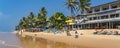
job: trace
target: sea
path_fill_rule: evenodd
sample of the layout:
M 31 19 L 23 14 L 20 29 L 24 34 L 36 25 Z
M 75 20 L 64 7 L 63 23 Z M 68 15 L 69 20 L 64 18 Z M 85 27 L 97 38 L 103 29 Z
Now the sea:
M 14 34 L 13 34 L 10 32 L 0 32 L 0 48 L 23 48 L 21 45 L 19 38 Z

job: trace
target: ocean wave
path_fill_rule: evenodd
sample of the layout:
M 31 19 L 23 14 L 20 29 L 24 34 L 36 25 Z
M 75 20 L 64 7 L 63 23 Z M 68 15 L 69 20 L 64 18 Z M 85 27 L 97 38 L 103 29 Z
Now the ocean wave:
M 0 44 L 5 45 L 3 46 L 14 47 L 19 48 L 23 48 L 23 47 L 16 45 L 11 45 L 6 43 L 5 41 L 1 40 L 0 39 Z

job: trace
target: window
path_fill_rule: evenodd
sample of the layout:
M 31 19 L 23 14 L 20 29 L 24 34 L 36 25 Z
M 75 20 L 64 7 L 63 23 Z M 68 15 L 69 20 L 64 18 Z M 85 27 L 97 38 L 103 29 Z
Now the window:
M 99 20 L 101 16 L 99 16 L 98 18 Z
M 105 16 L 101 16 L 101 19 L 107 19 L 108 17 L 108 15 L 103 15 Z
M 105 15 L 105 18 L 108 19 L 108 15 Z
M 115 5 L 111 7 L 112 9 L 117 8 L 117 5 Z
M 104 16 L 101 16 L 101 19 L 104 19 Z
M 92 20 L 92 18 L 89 18 L 89 20 Z
M 119 14 L 114 14 L 110 15 L 110 18 L 114 18 L 119 17 Z
M 116 17 L 119 17 L 119 14 L 116 14 Z
M 108 10 L 110 8 L 105 7 L 107 8 L 102 8 L 102 10 Z
M 92 13 L 92 11 L 88 11 L 88 13 Z
M 97 20 L 97 17 L 93 17 L 93 20 Z
M 115 14 L 111 14 L 113 15 L 110 15 L 110 18 L 115 18 Z
M 101 10 L 99 9 L 95 9 L 95 12 L 99 12 Z

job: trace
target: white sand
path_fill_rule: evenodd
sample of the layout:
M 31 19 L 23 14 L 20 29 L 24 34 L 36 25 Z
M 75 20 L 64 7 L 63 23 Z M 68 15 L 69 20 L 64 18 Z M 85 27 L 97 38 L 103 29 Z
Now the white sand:
M 78 38 L 74 38 L 74 32 L 76 31 L 73 31 L 69 32 L 73 35 L 71 36 L 67 36 L 66 33 L 60 34 L 47 33 L 39 32 L 36 33 L 24 32 L 23 35 L 27 35 L 32 36 L 43 38 L 54 41 L 67 43 L 68 44 L 73 45 L 84 46 L 90 48 L 120 48 L 120 36 L 118 35 L 93 35 L 92 33 L 96 31 L 94 30 L 76 30 L 80 33 L 78 34 L 82 33 L 85 35 L 79 35 L 79 37 Z M 111 30 L 107 30 L 110 31 L 117 31 L 115 30 L 120 31 L 117 29 L 113 29 Z M 37 36 L 34 35 L 37 34 Z

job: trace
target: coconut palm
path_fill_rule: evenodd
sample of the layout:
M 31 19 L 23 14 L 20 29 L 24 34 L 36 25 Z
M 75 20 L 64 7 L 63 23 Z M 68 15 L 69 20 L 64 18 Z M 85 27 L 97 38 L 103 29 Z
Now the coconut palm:
M 42 7 L 39 13 L 38 12 L 38 17 L 40 20 L 41 21 L 46 21 L 46 18 L 47 12 L 44 6 L 43 9 Z
M 67 8 L 70 9 L 72 17 L 73 16 L 75 15 L 76 7 L 77 6 L 75 6 L 77 2 L 75 1 L 77 0 L 67 0 L 66 4 L 64 5 L 67 5 Z
M 64 24 L 65 24 L 65 20 L 66 18 L 63 13 L 58 12 L 56 13 L 51 17 L 50 16 L 50 21 L 54 26 L 54 27 L 58 29 L 62 29 Z
M 45 27 L 46 25 L 47 20 L 46 22 L 47 18 L 46 15 L 47 17 L 47 12 L 44 6 L 43 8 L 41 8 L 40 12 L 38 14 L 38 20 L 37 24 L 40 24 L 37 26 L 41 27 Z
M 18 26 L 20 30 L 21 29 L 27 28 L 27 21 L 25 17 L 23 17 L 20 21 Z
M 28 28 L 34 28 L 35 26 L 35 21 L 36 23 L 35 17 L 33 13 L 34 12 L 30 12 L 29 16 L 27 18 L 27 22 Z
M 79 0 L 77 1 L 77 5 L 76 5 L 78 10 L 80 10 L 81 14 L 86 14 L 84 13 L 90 9 L 90 3 L 91 5 L 90 1 L 92 0 Z

